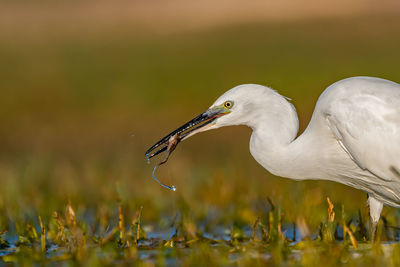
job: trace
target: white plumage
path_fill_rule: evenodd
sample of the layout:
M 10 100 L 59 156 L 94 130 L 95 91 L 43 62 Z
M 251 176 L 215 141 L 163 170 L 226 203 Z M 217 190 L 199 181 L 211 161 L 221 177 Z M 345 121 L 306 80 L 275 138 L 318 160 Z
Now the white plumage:
M 253 129 L 250 142 L 250 151 L 256 161 L 273 174 L 279 176 L 299 180 L 312 179 L 329 180 L 348 185 L 368 193 L 371 219 L 374 227 L 378 223 L 383 204 L 400 207 L 400 85 L 387 80 L 370 77 L 353 77 L 336 82 L 328 87 L 319 97 L 311 120 L 304 133 L 297 137 L 299 124 L 295 108 L 288 100 L 272 89 L 261 85 L 247 84 L 235 87 L 225 93 L 205 112 L 167 136 L 151 148 L 146 155 L 153 149 L 166 142 L 170 136 L 178 134 L 182 140 L 199 132 L 231 125 L 247 125 Z M 163 150 L 160 150 L 148 157 L 156 155 Z
M 382 208 L 382 203 L 397 207 L 400 205 L 400 85 L 387 80 L 369 77 L 353 77 L 336 82 L 328 87 L 318 99 L 311 121 L 303 134 L 296 138 L 298 130 L 298 121 L 295 109 L 285 98 L 270 88 L 258 85 L 241 85 L 226 92 L 211 107 L 219 106 L 227 100 L 234 103 L 230 113 L 217 119 L 209 129 L 230 125 L 242 124 L 251 127 L 253 131 L 250 142 L 250 151 L 254 158 L 274 175 L 300 180 L 309 179 L 321 179 L 339 182 L 367 192 L 370 198 L 371 217 L 376 224 Z

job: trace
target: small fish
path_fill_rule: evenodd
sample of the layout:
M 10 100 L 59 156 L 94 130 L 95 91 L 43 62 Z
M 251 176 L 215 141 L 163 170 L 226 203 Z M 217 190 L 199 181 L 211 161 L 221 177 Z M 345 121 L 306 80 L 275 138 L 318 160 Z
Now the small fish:
M 167 162 L 170 155 L 175 149 L 180 142 L 197 133 L 209 128 L 215 120 L 217 118 L 227 113 L 224 109 L 220 107 L 216 107 L 208 110 L 202 113 L 170 133 L 164 137 L 146 151 L 145 156 L 148 161 L 152 158 L 166 151 L 166 156 L 164 160 L 154 167 L 153 172 L 153 178 L 164 187 L 174 191 L 176 190 L 176 186 L 167 186 L 161 183 L 155 176 L 155 172 L 159 166 Z
M 168 140 L 166 148 L 167 151 L 164 160 L 159 163 L 155 166 L 154 166 L 152 174 L 153 179 L 157 181 L 160 185 L 170 190 L 175 191 L 176 191 L 176 187 L 174 185 L 170 186 L 164 184 L 160 181 L 159 181 L 155 175 L 155 173 L 158 167 L 168 161 L 169 157 L 173 151 L 174 151 L 178 144 L 181 140 L 178 134 L 174 134 L 176 135 L 171 136 Z M 149 157 L 148 160 L 149 162 Z

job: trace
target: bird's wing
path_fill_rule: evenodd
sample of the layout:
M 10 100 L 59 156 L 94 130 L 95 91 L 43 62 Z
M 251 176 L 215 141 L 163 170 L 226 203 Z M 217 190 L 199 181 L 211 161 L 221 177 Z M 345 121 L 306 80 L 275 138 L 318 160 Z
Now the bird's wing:
M 390 181 L 391 180 L 400 179 L 400 98 L 394 98 L 388 94 L 384 97 L 371 94 L 361 94 L 358 96 L 354 96 L 347 98 L 340 98 L 331 102 L 331 104 L 325 113 L 328 124 L 339 142 L 343 148 L 349 155 L 362 169 L 366 169 L 381 179 Z M 400 92 L 399 90 L 392 96 L 398 96 Z

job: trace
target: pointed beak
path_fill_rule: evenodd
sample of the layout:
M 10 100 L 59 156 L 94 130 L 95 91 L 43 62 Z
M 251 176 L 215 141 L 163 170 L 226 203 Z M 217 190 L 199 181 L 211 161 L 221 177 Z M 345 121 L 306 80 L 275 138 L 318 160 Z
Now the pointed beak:
M 221 106 L 217 106 L 209 109 L 196 117 L 175 130 L 163 138 L 151 147 L 146 151 L 145 156 L 148 160 L 157 155 L 167 150 L 168 150 L 168 153 L 172 152 L 180 141 L 182 141 L 197 133 L 208 130 L 214 123 L 216 119 L 230 112 Z

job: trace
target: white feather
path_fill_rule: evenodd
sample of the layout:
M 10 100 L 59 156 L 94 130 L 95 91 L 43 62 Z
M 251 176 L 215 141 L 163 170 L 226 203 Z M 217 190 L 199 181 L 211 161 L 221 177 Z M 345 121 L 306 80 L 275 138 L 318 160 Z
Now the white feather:
M 299 124 L 295 108 L 288 100 L 272 89 L 264 86 L 251 84 L 238 86 L 223 94 L 212 106 L 220 105 L 228 100 L 234 103 L 230 113 L 217 119 L 211 129 L 229 125 L 247 125 L 253 129 L 250 144 L 250 152 L 258 162 L 273 174 L 298 180 L 311 179 L 321 179 L 339 182 L 367 192 L 374 201 L 400 207 L 400 178 L 398 174 L 400 167 L 400 85 L 387 80 L 369 77 L 353 77 L 335 83 L 328 87 L 321 95 L 316 105 L 311 121 L 303 134 L 296 138 Z

